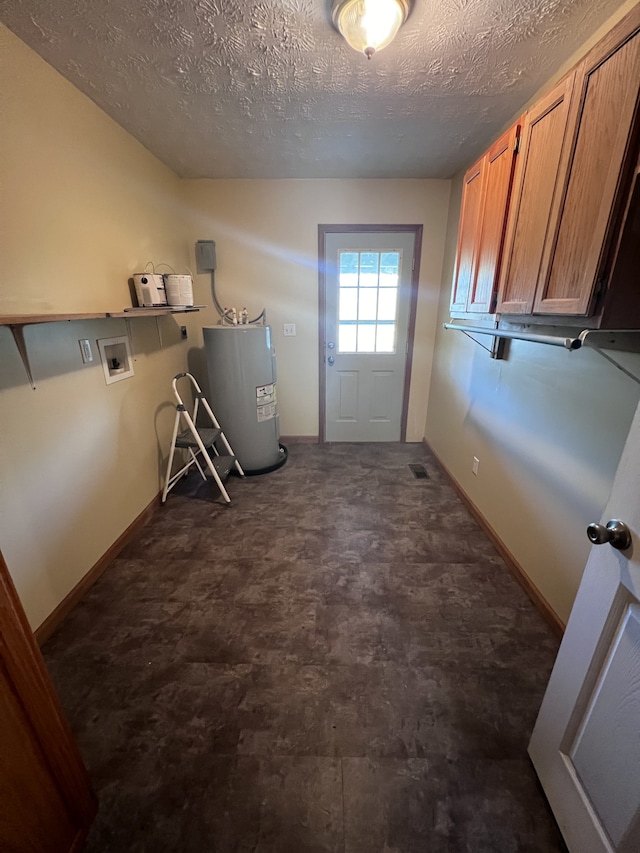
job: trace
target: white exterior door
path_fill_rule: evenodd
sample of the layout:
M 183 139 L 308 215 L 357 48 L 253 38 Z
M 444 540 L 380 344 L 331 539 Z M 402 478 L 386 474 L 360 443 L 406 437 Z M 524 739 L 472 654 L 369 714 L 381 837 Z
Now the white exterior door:
M 405 380 L 408 356 L 408 335 L 415 236 L 413 232 L 367 232 L 363 233 L 327 233 L 325 243 L 326 284 L 325 301 L 325 440 L 330 441 L 369 442 L 400 441 Z
M 531 758 L 571 853 L 638 853 L 640 849 L 640 406 L 630 431 L 603 520 L 620 519 L 631 529 L 632 545 L 627 550 L 616 550 L 609 544 L 594 544 L 529 746 Z

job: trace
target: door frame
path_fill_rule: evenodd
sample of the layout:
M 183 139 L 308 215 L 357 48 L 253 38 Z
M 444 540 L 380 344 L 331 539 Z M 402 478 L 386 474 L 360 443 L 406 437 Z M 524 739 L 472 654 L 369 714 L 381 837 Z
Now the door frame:
M 325 315 L 326 305 L 326 263 L 325 246 L 327 234 L 372 233 L 409 233 L 414 235 L 414 245 L 413 268 L 411 274 L 409 316 L 407 332 L 407 348 L 405 360 L 405 372 L 401 418 L 401 442 L 406 442 L 407 422 L 414 342 L 423 229 L 421 224 L 364 225 L 350 224 L 319 224 L 318 229 L 318 303 L 319 379 L 319 443 L 326 443 L 326 319 Z
M 2 687 L 21 708 L 20 722 L 31 748 L 33 765 L 39 768 L 38 776 L 32 775 L 34 786 L 38 777 L 48 776 L 53 787 L 66 808 L 66 817 L 75 832 L 70 847 L 63 850 L 57 844 L 49 848 L 56 853 L 79 853 L 97 812 L 98 803 L 77 745 L 63 710 L 1 551 L 0 553 L 0 668 L 3 672 Z M 4 781 L 16 778 L 15 762 L 20 757 L 19 753 L 9 756 L 3 770 Z M 5 837 L 6 805 L 3 801 L 0 805 L 0 844 Z M 21 772 L 25 772 L 25 765 L 21 762 Z

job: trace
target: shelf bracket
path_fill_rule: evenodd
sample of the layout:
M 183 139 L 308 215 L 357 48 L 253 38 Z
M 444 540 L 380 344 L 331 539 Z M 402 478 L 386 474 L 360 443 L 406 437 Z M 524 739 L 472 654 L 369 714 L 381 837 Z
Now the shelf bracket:
M 155 320 L 157 335 L 159 343 L 161 349 L 163 349 L 163 341 L 161 328 L 159 319 L 158 315 L 157 317 L 156 315 Z
M 29 360 L 28 353 L 24 337 L 24 325 L 20 324 L 10 324 L 9 327 L 12 333 L 14 340 L 22 361 L 30 384 L 34 391 L 36 388 Z
M 125 317 L 124 319 L 127 338 L 129 339 L 129 343 L 131 354 L 133 361 L 137 360 L 136 359 L 136 354 L 134 348 L 132 332 L 130 325 L 130 317 Z
M 494 336 L 492 341 L 491 346 L 486 346 L 478 338 L 474 337 L 473 333 L 470 333 L 465 330 L 464 332 L 467 337 L 487 352 L 489 353 L 491 358 L 496 360 L 500 360 L 504 359 L 506 341 L 504 337 Z
M 581 346 L 592 348 L 619 370 L 640 385 L 640 376 L 627 368 L 605 350 L 609 350 L 636 353 L 640 353 L 640 330 L 614 330 L 610 331 L 596 330 L 585 330 L 580 335 Z

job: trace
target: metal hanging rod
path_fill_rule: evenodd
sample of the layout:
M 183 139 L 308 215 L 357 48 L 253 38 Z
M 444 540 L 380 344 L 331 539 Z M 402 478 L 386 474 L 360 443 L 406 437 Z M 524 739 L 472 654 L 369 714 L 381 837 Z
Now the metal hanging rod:
M 534 334 L 529 334 L 523 331 L 471 326 L 453 323 L 445 323 L 443 328 L 461 331 L 467 334 L 482 334 L 498 338 L 514 339 L 564 348 L 571 351 L 585 347 L 592 348 L 619 370 L 640 385 L 640 377 L 632 370 L 604 351 L 607 350 L 640 353 L 640 330 L 606 330 L 590 329 L 584 330 L 576 337 L 568 337 Z
M 503 329 L 471 326 L 451 323 L 445 323 L 443 328 L 457 330 L 467 333 L 483 334 L 501 338 L 521 340 L 529 342 L 540 343 L 552 346 L 561 347 L 570 350 L 574 350 L 578 349 L 584 344 L 581 336 L 576 338 L 531 334 L 521 331 L 515 331 Z

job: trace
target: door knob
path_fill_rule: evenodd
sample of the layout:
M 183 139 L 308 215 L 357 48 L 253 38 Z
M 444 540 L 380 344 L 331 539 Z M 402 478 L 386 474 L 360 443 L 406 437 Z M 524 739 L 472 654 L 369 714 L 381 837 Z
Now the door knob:
M 619 550 L 625 550 L 631 546 L 632 541 L 631 532 L 625 523 L 617 519 L 612 519 L 604 526 L 597 523 L 592 523 L 587 526 L 587 534 L 590 541 L 594 544 L 600 544 L 609 543 L 613 547 Z
M 335 360 L 333 356 L 329 356 L 327 359 L 327 363 L 332 367 L 335 361 Z

